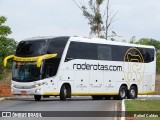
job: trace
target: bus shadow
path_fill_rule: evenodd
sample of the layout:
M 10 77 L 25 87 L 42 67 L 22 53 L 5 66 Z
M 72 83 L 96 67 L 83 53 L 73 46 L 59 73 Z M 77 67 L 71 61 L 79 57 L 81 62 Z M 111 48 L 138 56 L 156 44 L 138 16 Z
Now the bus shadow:
M 47 102 L 48 100 L 48 102 L 55 101 L 59 102 L 59 101 L 63 102 L 78 101 L 93 101 L 91 102 L 98 101 L 110 101 L 113 100 L 111 101 L 115 100 L 113 98 L 109 99 L 104 99 L 94 100 L 90 97 L 77 97 L 69 98 L 63 101 L 61 101 L 59 97 L 53 97 L 47 98 L 43 98 L 39 101 L 35 101 L 34 98 L 35 97 L 31 97 L 29 98 L 14 98 L 8 99 L 6 100 L 20 101 L 30 101 L 41 102 L 45 102 L 43 101 Z

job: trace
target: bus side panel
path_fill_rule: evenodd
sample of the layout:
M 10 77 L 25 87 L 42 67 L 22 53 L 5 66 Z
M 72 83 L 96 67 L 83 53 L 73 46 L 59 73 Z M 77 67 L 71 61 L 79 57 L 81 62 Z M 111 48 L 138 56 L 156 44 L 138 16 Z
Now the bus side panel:
M 139 87 L 139 94 L 150 94 L 154 93 L 155 89 L 155 73 L 156 75 L 155 70 L 155 61 L 149 63 L 145 63 L 145 67 L 144 74 L 142 82 L 138 83 L 140 84 L 138 85 L 142 87 Z

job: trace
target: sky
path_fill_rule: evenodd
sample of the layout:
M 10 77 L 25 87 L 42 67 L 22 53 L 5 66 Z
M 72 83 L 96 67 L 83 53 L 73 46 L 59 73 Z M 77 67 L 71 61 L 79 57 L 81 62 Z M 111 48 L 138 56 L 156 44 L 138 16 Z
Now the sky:
M 82 36 L 86 37 L 89 36 L 90 30 L 87 19 L 86 20 L 82 14 L 82 11 L 78 8 L 72 0 L 0 0 L 0 16 L 3 16 L 7 17 L 7 22 L 4 24 L 7 25 L 11 28 L 12 34 L 8 37 L 13 38 L 17 41 L 32 37 L 41 36 L 71 36 L 75 35 L 76 36 Z M 160 13 L 159 15 L 160 9 L 160 0 L 110 0 L 110 12 L 114 13 L 118 12 L 116 16 L 115 15 L 115 20 L 111 26 L 110 33 L 111 35 L 111 31 L 115 31 L 117 35 L 122 37 L 116 37 L 117 40 L 120 41 L 124 40 L 129 41 L 132 36 L 136 36 L 136 40 L 143 38 L 152 38 L 160 41 Z M 76 0 L 78 3 L 87 4 L 87 0 Z M 103 12 L 106 5 L 105 1 L 101 10 Z

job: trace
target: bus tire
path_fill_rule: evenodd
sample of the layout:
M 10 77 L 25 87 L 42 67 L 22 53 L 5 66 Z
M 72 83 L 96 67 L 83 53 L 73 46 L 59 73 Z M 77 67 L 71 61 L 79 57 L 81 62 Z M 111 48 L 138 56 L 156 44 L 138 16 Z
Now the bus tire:
M 107 100 L 111 99 L 111 96 L 107 95 L 103 98 L 105 98 L 105 100 Z
M 103 96 L 93 95 L 92 98 L 94 100 L 100 100 L 104 98 Z
M 126 98 L 127 94 L 127 90 L 125 86 L 121 86 L 119 90 L 118 99 L 121 100 Z
M 92 98 L 93 100 L 97 100 L 97 96 L 92 96 Z
M 66 85 L 62 85 L 60 92 L 60 100 L 66 100 L 67 94 L 67 90 L 65 86 Z
M 137 91 L 135 87 L 133 86 L 131 86 L 128 92 L 128 97 L 127 95 L 128 99 L 135 99 L 137 96 Z
M 40 101 L 41 99 L 41 95 L 34 95 L 35 102 L 36 101 Z

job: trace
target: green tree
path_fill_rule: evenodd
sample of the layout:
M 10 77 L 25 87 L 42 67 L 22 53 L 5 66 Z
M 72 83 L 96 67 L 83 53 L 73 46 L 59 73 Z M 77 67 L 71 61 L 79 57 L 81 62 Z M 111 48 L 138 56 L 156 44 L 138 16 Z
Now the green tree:
M 129 43 L 133 44 L 135 42 L 136 38 L 136 36 L 132 36 L 129 42 Z
M 16 42 L 14 39 L 8 38 L 7 37 L 8 35 L 12 33 L 10 27 L 5 25 L 4 25 L 7 20 L 7 18 L 3 16 L 0 16 L 0 78 L 1 78 L 4 71 L 3 65 L 3 61 L 5 57 L 9 55 L 14 54 L 14 52 L 16 48 L 17 43 Z M 11 67 L 11 63 L 9 66 Z
M 104 12 L 101 12 L 102 4 L 103 4 L 105 0 L 89 0 L 88 5 L 89 6 L 83 5 L 78 5 L 76 1 L 74 0 L 73 0 L 78 7 L 80 8 L 83 13 L 83 16 L 87 19 L 88 19 L 89 22 L 88 23 L 90 26 L 91 32 L 89 33 L 97 35 L 99 37 L 106 38 L 106 40 L 108 36 L 108 32 L 110 27 L 114 20 L 114 18 L 117 13 L 115 14 L 110 13 L 109 10 L 110 3 L 109 0 L 107 0 L 106 8 L 105 8 Z M 104 24 L 105 22 L 105 26 Z
M 3 25 L 7 20 L 7 18 L 3 16 L 0 16 L 0 37 L 2 37 L 2 38 L 7 36 L 8 35 L 12 33 L 10 27 Z
M 152 39 L 146 38 L 141 38 L 143 39 L 138 40 L 140 41 L 134 42 L 135 44 L 148 45 L 154 46 L 156 50 L 156 69 L 157 73 L 160 73 L 160 41 L 156 40 L 151 38 Z
M 148 38 L 143 38 L 138 41 L 133 43 L 145 45 L 150 45 L 155 47 L 157 49 L 155 50 L 160 50 L 160 41 L 156 40 L 151 38 L 152 39 Z

